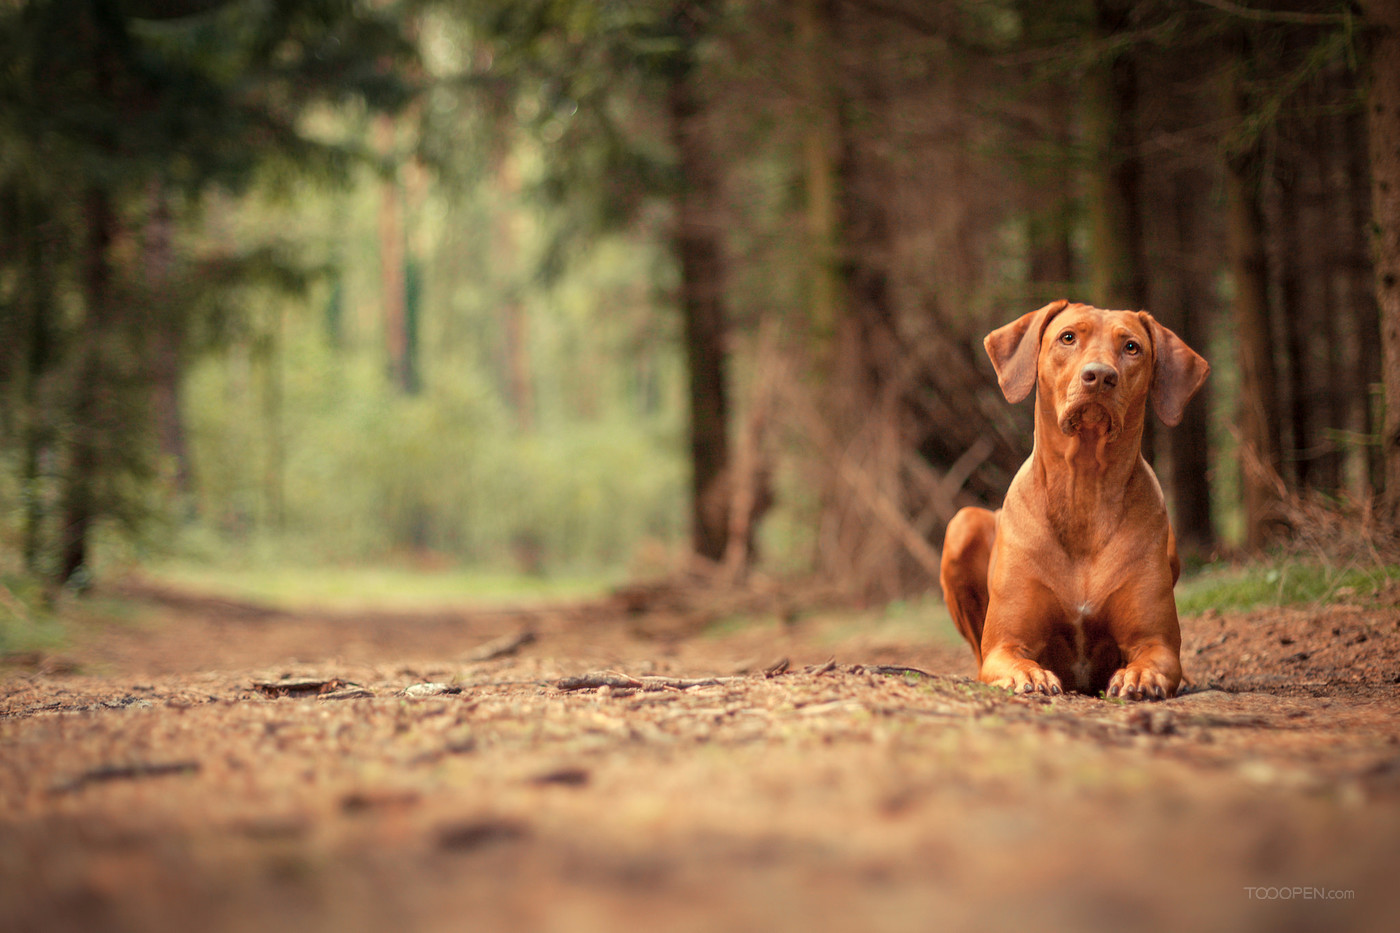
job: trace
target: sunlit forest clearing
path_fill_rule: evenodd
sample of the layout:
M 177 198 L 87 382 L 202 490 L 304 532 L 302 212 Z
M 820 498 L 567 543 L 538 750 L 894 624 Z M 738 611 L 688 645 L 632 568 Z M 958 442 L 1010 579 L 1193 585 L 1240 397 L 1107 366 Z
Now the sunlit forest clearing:
M 1387 929 L 1400 909 L 1400 738 L 1400 5 L 1377 0 L 13 0 L 0 3 L 0 930 L 613 929 L 641 918 L 668 929 L 1220 929 Z M 1136 396 L 1144 427 L 1120 462 L 1149 465 L 1159 532 L 1106 539 L 1081 498 L 1057 532 L 1074 579 L 1163 577 L 1146 619 L 1180 627 L 1180 694 L 1135 704 L 1099 687 L 1012 694 L 982 675 L 986 639 L 962 633 L 939 578 L 959 509 L 999 508 L 1023 464 L 1043 451 L 1042 399 L 1059 391 L 1033 351 L 1018 375 L 987 339 L 1060 299 L 1129 311 L 1149 342 Z M 1210 365 L 1199 392 L 1163 362 L 1179 343 Z M 1096 455 L 1104 476 L 1124 422 L 1101 407 L 1095 435 Z M 1147 538 L 1149 559 L 1109 573 L 1091 557 Z M 1094 606 L 1076 599 L 1080 661 Z M 1173 591 L 1167 537 L 1185 571 Z

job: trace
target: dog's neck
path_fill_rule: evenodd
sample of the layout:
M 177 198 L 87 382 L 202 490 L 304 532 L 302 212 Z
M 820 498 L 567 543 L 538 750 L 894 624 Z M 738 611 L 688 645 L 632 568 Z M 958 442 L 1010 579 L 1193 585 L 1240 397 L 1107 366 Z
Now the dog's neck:
M 1107 429 L 1086 428 L 1072 435 L 1062 432 L 1053 405 L 1044 404 L 1037 395 L 1032 480 L 1041 488 L 1046 520 L 1069 553 L 1099 551 L 1121 521 L 1128 498 L 1128 489 L 1138 475 L 1146 405 L 1136 406 L 1126 414 L 1121 430 L 1114 436 L 1107 435 Z

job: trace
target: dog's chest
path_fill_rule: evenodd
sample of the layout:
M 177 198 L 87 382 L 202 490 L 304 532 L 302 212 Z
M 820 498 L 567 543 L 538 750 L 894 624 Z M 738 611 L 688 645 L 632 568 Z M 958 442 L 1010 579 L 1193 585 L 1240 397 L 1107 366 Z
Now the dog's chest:
M 1054 628 L 1052 637 L 1049 641 L 1044 662 L 1065 684 L 1082 693 L 1094 693 L 1103 689 L 1112 673 L 1120 664 L 1120 653 L 1105 621 L 1096 616 L 1094 604 L 1085 602 L 1073 607 Z

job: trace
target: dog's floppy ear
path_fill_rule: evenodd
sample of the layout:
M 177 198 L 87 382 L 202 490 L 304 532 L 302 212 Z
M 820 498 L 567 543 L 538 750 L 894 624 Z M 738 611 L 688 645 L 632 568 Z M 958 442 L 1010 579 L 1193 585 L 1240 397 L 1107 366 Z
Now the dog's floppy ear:
M 1002 391 L 1008 402 L 1017 403 L 1026 398 L 1035 386 L 1040 341 L 1045 328 L 1051 318 L 1069 305 L 1068 300 L 1060 299 L 991 332 L 984 340 L 984 346 L 991 360 Z
M 1154 411 L 1167 426 L 1175 426 L 1180 423 L 1185 406 L 1201 387 L 1210 372 L 1210 364 L 1193 350 L 1172 331 L 1159 323 L 1148 312 L 1140 311 L 1139 316 L 1152 338 L 1155 357 L 1151 395 Z

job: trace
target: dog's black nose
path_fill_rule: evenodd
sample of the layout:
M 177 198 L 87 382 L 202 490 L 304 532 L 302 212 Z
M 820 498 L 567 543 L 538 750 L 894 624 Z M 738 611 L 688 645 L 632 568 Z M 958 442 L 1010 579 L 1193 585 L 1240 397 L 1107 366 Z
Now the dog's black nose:
M 1112 366 L 1104 363 L 1094 362 L 1085 365 L 1081 371 L 1081 379 L 1086 387 L 1097 389 L 1107 389 L 1116 387 L 1118 380 L 1118 374 Z

